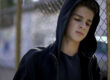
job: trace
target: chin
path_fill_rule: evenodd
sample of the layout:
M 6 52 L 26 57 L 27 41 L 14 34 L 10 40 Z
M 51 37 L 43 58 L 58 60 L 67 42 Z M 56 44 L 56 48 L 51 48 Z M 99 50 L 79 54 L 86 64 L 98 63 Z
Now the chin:
M 72 40 L 76 42 L 81 42 L 83 40 L 77 39 Z
M 80 37 L 81 38 L 77 38 L 73 39 L 73 41 L 78 42 L 80 42 L 84 39 Z

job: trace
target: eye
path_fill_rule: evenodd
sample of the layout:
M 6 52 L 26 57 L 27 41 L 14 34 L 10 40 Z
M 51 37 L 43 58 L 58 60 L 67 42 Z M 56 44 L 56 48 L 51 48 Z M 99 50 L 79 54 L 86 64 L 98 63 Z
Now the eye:
M 81 19 L 79 18 L 74 17 L 73 19 L 76 21 L 81 21 Z
M 87 22 L 86 24 L 89 28 L 91 25 L 91 24 Z

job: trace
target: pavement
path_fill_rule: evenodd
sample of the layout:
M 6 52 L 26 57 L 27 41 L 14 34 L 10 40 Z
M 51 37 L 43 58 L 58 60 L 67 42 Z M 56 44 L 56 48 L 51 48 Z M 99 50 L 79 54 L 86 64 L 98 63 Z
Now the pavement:
M 11 68 L 0 67 L 0 80 L 13 80 L 13 77 L 15 73 L 15 70 Z

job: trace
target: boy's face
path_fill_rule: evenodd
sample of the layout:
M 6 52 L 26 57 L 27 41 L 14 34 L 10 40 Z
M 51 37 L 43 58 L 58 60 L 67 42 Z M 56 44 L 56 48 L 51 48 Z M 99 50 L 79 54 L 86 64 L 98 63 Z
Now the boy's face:
M 77 7 L 74 11 L 73 13 L 72 11 L 72 16 L 70 18 L 69 22 L 67 26 L 67 30 L 65 36 L 67 38 L 74 41 L 79 42 L 83 40 L 86 36 L 91 26 L 94 15 L 93 11 L 89 9 L 88 8 L 83 6 L 81 6 Z

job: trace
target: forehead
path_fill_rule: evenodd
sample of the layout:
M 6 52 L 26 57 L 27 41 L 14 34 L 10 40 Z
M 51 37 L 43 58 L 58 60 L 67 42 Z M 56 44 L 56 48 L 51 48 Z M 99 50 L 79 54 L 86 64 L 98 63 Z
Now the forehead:
M 93 19 L 94 13 L 93 11 L 88 8 L 84 6 L 79 6 L 77 7 L 76 7 L 72 13 L 72 17 L 74 14 L 77 14 L 81 16 L 86 18 Z

